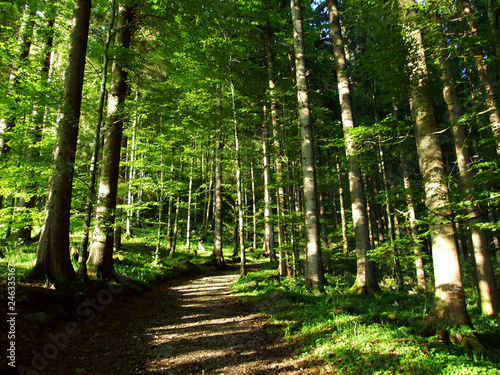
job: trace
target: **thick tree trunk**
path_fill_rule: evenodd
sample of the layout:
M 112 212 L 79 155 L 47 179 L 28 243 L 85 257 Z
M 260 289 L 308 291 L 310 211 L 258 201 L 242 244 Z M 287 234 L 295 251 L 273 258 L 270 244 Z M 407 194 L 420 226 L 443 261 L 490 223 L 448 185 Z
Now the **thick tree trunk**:
M 75 272 L 70 261 L 69 240 L 70 219 L 72 188 L 81 104 L 81 99 L 84 76 L 91 6 L 91 0 L 75 0 L 71 33 L 67 68 L 65 74 L 64 100 L 62 118 L 57 129 L 57 140 L 52 177 L 48 196 L 46 217 L 43 225 L 37 250 L 35 267 L 32 271 L 32 276 L 37 276 L 39 270 L 53 280 L 56 287 L 65 288 L 69 282 L 75 279 Z
M 466 133 L 464 127 L 460 122 L 463 112 L 456 90 L 450 64 L 447 57 L 446 46 L 441 36 L 441 49 L 439 58 L 443 71 L 443 95 L 448 109 L 449 119 L 452 126 L 452 132 L 459 171 L 460 182 L 463 191 L 467 196 L 467 200 L 469 204 L 467 208 L 470 220 L 470 231 L 474 252 L 480 305 L 483 316 L 492 316 L 497 314 L 500 310 L 500 299 L 490 255 L 489 246 L 486 234 L 479 226 L 483 223 L 481 210 L 477 203 L 478 199 L 476 193 L 476 189 L 473 182 L 473 174 L 471 168 L 471 160 L 469 151 L 466 145 Z
M 313 137 L 310 111 L 305 50 L 305 44 L 301 10 L 300 0 L 291 0 L 290 2 L 293 25 L 293 31 L 295 55 L 296 81 L 299 118 L 300 124 L 304 199 L 306 242 L 306 266 L 305 275 L 306 283 L 313 292 L 322 292 L 324 289 L 324 278 L 321 254 L 318 207 L 315 168 Z
M 99 277 L 108 278 L 113 270 L 113 255 L 115 215 L 121 152 L 121 142 L 123 130 L 123 108 L 128 88 L 125 55 L 115 57 L 112 70 L 112 79 L 109 98 L 107 117 L 107 129 L 105 134 L 102 161 L 102 167 L 100 180 L 96 213 L 96 220 L 89 257 L 87 264 L 90 271 L 96 271 Z M 117 40 L 117 44 L 125 50 L 129 48 L 132 35 L 132 28 L 133 8 L 121 3 L 119 7 Z
M 471 326 L 471 322 L 467 313 L 458 253 L 453 225 L 448 219 L 451 214 L 449 207 L 448 190 L 446 183 L 445 167 L 441 147 L 437 123 L 434 111 L 434 104 L 429 84 L 424 48 L 420 31 L 409 26 L 406 35 L 406 40 L 411 45 L 409 66 L 411 73 L 410 97 L 412 113 L 414 118 L 417 148 L 425 192 L 425 203 L 429 213 L 428 215 L 435 281 L 435 303 L 428 319 L 428 324 L 444 335 L 449 335 L 449 328 L 453 325 L 462 325 Z M 410 19 L 415 15 L 414 0 L 400 0 L 404 18 Z
M 345 54 L 339 19 L 339 14 L 336 0 L 328 0 L 329 16 L 337 75 L 340 103 L 342 114 L 342 119 L 346 148 L 346 152 L 353 219 L 355 236 L 357 261 L 357 274 L 356 281 L 352 289 L 360 293 L 370 293 L 379 289 L 375 276 L 374 263 L 368 258 L 367 254 L 370 249 L 370 243 L 368 227 L 368 220 L 362 177 L 354 156 L 354 142 L 350 136 L 350 132 L 354 127 L 353 112 Z

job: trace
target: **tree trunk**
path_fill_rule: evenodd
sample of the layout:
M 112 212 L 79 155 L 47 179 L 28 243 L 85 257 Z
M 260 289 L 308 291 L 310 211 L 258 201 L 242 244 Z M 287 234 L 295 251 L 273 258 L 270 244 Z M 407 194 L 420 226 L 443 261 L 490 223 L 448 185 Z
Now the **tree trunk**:
M 48 196 L 46 217 L 42 229 L 36 255 L 35 265 L 31 275 L 36 277 L 41 273 L 45 274 L 60 288 L 66 288 L 68 283 L 75 279 L 75 272 L 70 261 L 69 238 L 71 203 L 75 156 L 77 142 L 85 64 L 91 6 L 91 0 L 75 0 L 69 50 L 68 61 L 65 75 L 63 113 L 57 132 L 57 140 L 52 177 Z
M 251 175 L 252 197 L 252 208 L 253 230 L 253 237 L 252 248 L 254 252 L 257 250 L 257 218 L 256 201 L 256 197 L 255 182 L 254 165 L 252 160 L 251 165 Z
M 222 154 L 222 142 L 220 138 L 216 140 L 215 163 L 215 180 L 214 203 L 215 208 L 214 219 L 214 248 L 213 255 L 216 265 L 224 266 L 223 245 L 222 241 L 223 239 L 222 204 Z
M 188 194 L 188 210 L 187 214 L 186 233 L 186 249 L 189 253 L 190 249 L 191 243 L 191 223 L 192 201 L 192 197 L 193 175 L 193 170 L 194 158 L 192 158 L 190 164 L 191 164 L 190 169 L 189 181 Z
M 313 138 L 310 111 L 305 52 L 305 44 L 301 11 L 300 0 L 291 0 L 290 2 L 293 25 L 297 94 L 299 118 L 300 124 L 304 199 L 306 240 L 306 268 L 305 275 L 306 283 L 313 292 L 323 292 L 324 288 L 324 278 L 321 255 L 316 180 Z
M 102 161 L 102 165 L 96 213 L 96 220 L 89 257 L 87 264 L 91 271 L 96 271 L 99 277 L 108 278 L 113 270 L 113 255 L 115 215 L 121 152 L 121 142 L 123 130 L 123 108 L 128 89 L 125 55 L 115 56 L 112 71 L 112 79 L 109 98 L 107 117 L 107 129 L 105 134 Z M 131 46 L 133 9 L 126 4 L 121 4 L 119 8 L 116 43 L 126 51 Z
M 434 104 L 429 85 L 425 53 L 420 30 L 414 28 L 410 25 L 407 30 L 405 37 L 411 48 L 411 59 L 409 65 L 411 75 L 410 98 L 412 114 L 414 118 L 418 156 L 425 192 L 425 203 L 429 213 L 428 215 L 435 281 L 435 303 L 427 321 L 429 326 L 438 330 L 442 335 L 448 336 L 451 325 L 472 326 L 467 311 L 453 224 L 448 219 L 451 213 L 449 208 L 448 189 L 446 183 L 445 167 L 440 143 L 437 123 L 434 111 Z M 412 20 L 416 13 L 413 0 L 400 0 L 404 18 Z
M 345 54 L 339 19 L 339 14 L 336 0 L 328 0 L 329 16 L 337 75 L 340 105 L 341 105 L 343 129 L 346 147 L 346 152 L 353 219 L 356 245 L 357 267 L 357 274 L 356 281 L 352 289 L 360 293 L 370 293 L 379 289 L 375 276 L 374 263 L 368 258 L 367 254 L 370 249 L 370 244 L 368 226 L 368 220 L 362 177 L 354 156 L 355 145 L 350 135 L 351 131 L 354 127 L 353 112 Z
M 236 156 L 236 179 L 237 201 L 238 232 L 240 252 L 240 277 L 246 277 L 246 264 L 245 249 L 244 226 L 243 194 L 242 193 L 241 168 L 241 160 L 238 130 L 238 124 L 236 115 L 235 98 L 235 92 L 234 85 L 231 77 L 231 86 L 232 104 L 234 127 L 235 152 Z
M 349 250 L 348 246 L 347 227 L 347 222 L 345 206 L 345 202 L 343 184 L 342 180 L 341 173 L 340 161 L 338 156 L 336 156 L 337 179 L 339 187 L 339 199 L 341 215 L 342 241 L 344 254 L 348 254 Z
M 267 110 L 264 104 L 263 111 L 263 141 L 262 145 L 263 149 L 263 168 L 264 190 L 264 196 L 265 210 L 264 208 L 265 225 L 264 254 L 269 255 L 271 263 L 276 261 L 276 257 L 274 249 L 274 230 L 273 225 L 271 222 L 272 209 L 271 202 L 270 186 L 271 182 L 271 176 L 268 147 L 269 145 L 269 134 L 267 122 Z
M 471 162 L 469 151 L 466 145 L 466 133 L 464 127 L 459 121 L 463 114 L 462 106 L 460 104 L 456 90 L 450 64 L 447 57 L 447 49 L 444 41 L 444 37 L 440 35 L 441 45 L 439 60 L 443 69 L 443 94 L 448 110 L 449 120 L 452 127 L 452 133 L 459 170 L 460 183 L 463 191 L 467 196 L 467 200 L 468 204 L 467 209 L 470 220 L 470 231 L 474 253 L 477 275 L 479 298 L 482 314 L 485 316 L 492 316 L 497 314 L 500 310 L 500 299 L 491 260 L 488 242 L 486 234 L 479 226 L 483 223 L 481 210 L 477 203 L 478 199 L 476 193 L 476 189 L 473 182 L 473 174 L 470 168 Z
M 78 269 L 78 273 L 86 278 L 87 272 L 87 268 L 86 264 L 88 256 L 89 234 L 92 218 L 93 209 L 96 191 L 96 183 L 98 170 L 97 168 L 100 145 L 100 136 L 106 97 L 107 95 L 106 90 L 109 60 L 108 52 L 112 39 L 114 27 L 115 11 L 115 5 L 113 2 L 111 20 L 109 28 L 104 52 L 100 86 L 99 103 L 97 113 L 97 120 L 92 147 L 90 170 L 90 178 L 88 184 L 88 189 L 85 211 L 85 216 L 83 226 L 83 234 L 79 250 Z

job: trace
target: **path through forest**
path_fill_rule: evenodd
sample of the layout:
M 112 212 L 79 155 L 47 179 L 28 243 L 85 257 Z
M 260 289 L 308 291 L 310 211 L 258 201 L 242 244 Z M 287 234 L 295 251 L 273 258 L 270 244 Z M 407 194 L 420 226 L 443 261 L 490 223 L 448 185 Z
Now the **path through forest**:
M 98 313 L 93 321 L 82 328 L 81 333 L 71 339 L 67 346 L 40 374 L 60 375 L 77 374 L 109 375 L 114 374 L 307 374 L 330 373 L 319 366 L 308 366 L 307 362 L 294 359 L 290 349 L 281 341 L 269 335 L 265 330 L 266 315 L 260 312 L 258 304 L 241 301 L 230 295 L 229 284 L 238 277 L 238 269 L 232 269 L 210 275 L 200 275 L 168 282 L 154 288 L 145 294 L 114 302 Z

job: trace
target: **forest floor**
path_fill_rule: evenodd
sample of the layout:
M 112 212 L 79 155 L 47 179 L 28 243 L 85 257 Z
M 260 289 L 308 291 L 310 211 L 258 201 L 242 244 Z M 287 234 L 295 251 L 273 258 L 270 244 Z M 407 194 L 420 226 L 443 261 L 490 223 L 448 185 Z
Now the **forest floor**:
M 58 375 L 83 374 L 104 375 L 127 374 L 332 374 L 322 363 L 314 363 L 294 358 L 293 347 L 268 333 L 265 327 L 268 317 L 256 303 L 241 300 L 230 295 L 229 285 L 238 278 L 238 267 L 229 267 L 228 269 L 211 274 L 181 277 L 161 283 L 143 294 L 114 297 L 120 294 L 120 287 L 99 290 L 93 299 L 87 299 L 87 304 L 78 306 L 75 320 L 60 321 L 34 334 L 31 330 L 24 338 L 27 342 L 16 341 L 19 360 L 16 365 L 23 364 L 21 374 Z

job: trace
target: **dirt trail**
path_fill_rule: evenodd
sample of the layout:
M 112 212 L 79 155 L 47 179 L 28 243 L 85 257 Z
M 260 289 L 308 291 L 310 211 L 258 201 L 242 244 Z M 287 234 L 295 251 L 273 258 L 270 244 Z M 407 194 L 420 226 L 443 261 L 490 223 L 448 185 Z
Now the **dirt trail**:
M 308 374 L 328 373 L 318 367 L 307 367 L 306 363 L 294 359 L 290 350 L 283 343 L 269 335 L 264 326 L 267 317 L 258 311 L 256 304 L 241 301 L 231 296 L 228 286 L 237 278 L 237 269 L 214 274 L 181 279 L 158 286 L 143 295 L 113 302 L 98 312 L 90 323 L 80 322 L 76 328 L 78 332 L 53 359 L 39 365 L 45 368 L 38 374 L 57 375 L 83 374 L 102 375 L 127 374 Z M 37 349 L 42 352 L 46 345 Z

